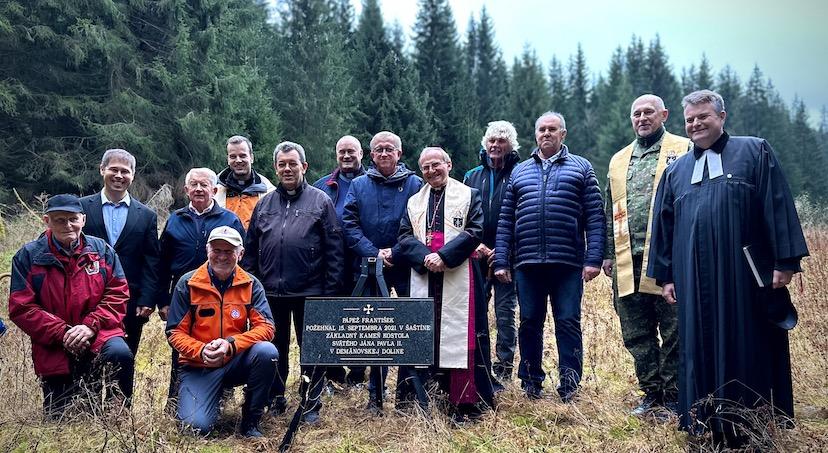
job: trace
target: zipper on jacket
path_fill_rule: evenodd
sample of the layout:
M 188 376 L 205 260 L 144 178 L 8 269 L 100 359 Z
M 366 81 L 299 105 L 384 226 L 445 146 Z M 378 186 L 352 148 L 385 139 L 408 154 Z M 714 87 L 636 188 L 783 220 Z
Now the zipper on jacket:
M 541 229 L 540 233 L 541 237 L 541 247 L 542 259 L 545 263 L 546 253 L 546 220 L 545 213 L 546 197 L 548 173 L 543 169 L 543 162 L 540 165 L 540 170 L 543 176 L 542 181 L 542 188 L 540 196 L 541 214 Z
M 289 212 L 291 201 L 287 199 L 287 204 L 283 220 L 283 224 L 280 233 L 280 245 L 279 250 L 280 254 L 279 265 L 279 279 L 278 290 L 277 292 L 280 296 L 283 292 L 283 273 L 284 251 L 284 232 L 289 214 Z

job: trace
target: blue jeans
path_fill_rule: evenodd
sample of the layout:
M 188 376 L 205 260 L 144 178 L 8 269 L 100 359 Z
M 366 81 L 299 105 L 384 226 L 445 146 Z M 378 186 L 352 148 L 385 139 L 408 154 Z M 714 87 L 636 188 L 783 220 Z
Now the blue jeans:
M 184 365 L 179 368 L 180 382 L 178 404 L 178 418 L 186 425 L 205 435 L 211 431 L 219 415 L 219 404 L 223 389 L 247 384 L 243 409 L 243 422 L 258 422 L 269 400 L 268 395 L 276 373 L 276 363 L 279 355 L 275 346 L 269 342 L 258 342 L 249 349 L 245 351 L 220 368 L 201 368 Z
M 557 392 L 563 397 L 577 390 L 582 373 L 583 351 L 580 323 L 581 313 L 581 301 L 583 293 L 582 268 L 561 264 L 527 264 L 515 269 L 515 280 L 519 296 L 520 312 L 519 343 L 521 358 L 518 375 L 525 385 L 542 386 L 545 374 L 542 368 L 543 338 L 543 329 L 547 311 L 547 296 L 550 300 L 555 326 L 555 333 L 558 350 L 560 383 Z

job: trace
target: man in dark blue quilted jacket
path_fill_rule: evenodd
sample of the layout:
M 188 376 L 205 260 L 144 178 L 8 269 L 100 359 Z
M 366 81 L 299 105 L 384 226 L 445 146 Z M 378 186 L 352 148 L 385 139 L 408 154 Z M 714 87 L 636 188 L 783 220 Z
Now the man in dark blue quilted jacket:
M 582 373 L 583 348 L 580 324 L 583 283 L 599 275 L 605 243 L 605 220 L 601 195 L 593 167 L 588 160 L 571 153 L 563 142 L 566 136 L 565 118 L 557 112 L 546 112 L 536 120 L 535 135 L 538 147 L 527 160 L 519 164 L 513 171 L 506 189 L 497 228 L 494 269 L 496 278 L 506 283 L 513 279 L 510 269 L 514 268 L 520 308 L 519 347 L 521 359 L 518 372 L 526 396 L 531 399 L 542 399 L 542 385 L 546 375 L 541 364 L 543 349 L 543 329 L 547 311 L 546 302 L 548 297 L 552 308 L 559 359 L 559 382 L 557 390 L 563 402 L 570 402 L 576 393 Z

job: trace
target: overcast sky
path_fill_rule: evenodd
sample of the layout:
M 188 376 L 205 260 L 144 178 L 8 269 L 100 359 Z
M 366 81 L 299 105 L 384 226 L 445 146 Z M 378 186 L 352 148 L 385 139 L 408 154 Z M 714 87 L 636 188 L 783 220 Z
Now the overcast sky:
M 613 51 L 619 45 L 625 48 L 634 34 L 642 38 L 645 44 L 658 34 L 666 50 L 676 75 L 680 77 L 681 69 L 700 62 L 702 55 L 706 53 L 715 73 L 729 63 L 744 83 L 749 77 L 754 65 L 758 65 L 789 104 L 797 94 L 815 115 L 828 102 L 828 0 L 704 0 L 684 1 L 576 0 L 572 1 L 534 0 L 449 0 L 462 40 L 471 14 L 477 19 L 484 4 L 494 23 L 496 38 L 508 64 L 528 45 L 535 49 L 542 62 L 547 66 L 553 55 L 565 63 L 581 42 L 591 73 L 605 72 Z M 386 22 L 399 21 L 410 40 L 419 2 L 415 0 L 379 0 Z M 352 0 L 358 17 L 362 0 Z

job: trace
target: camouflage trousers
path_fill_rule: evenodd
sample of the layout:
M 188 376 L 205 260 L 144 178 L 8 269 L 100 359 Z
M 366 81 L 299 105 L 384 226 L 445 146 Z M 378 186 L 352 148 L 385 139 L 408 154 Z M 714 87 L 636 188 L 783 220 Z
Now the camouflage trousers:
M 661 296 L 636 292 L 627 296 L 619 298 L 615 279 L 613 286 L 615 309 L 619 317 L 624 345 L 633 357 L 636 375 L 639 382 L 640 389 L 647 394 L 673 402 L 677 397 L 678 335 L 677 306 L 669 304 Z M 642 263 L 642 255 L 633 255 L 633 262 L 635 283 L 637 292 Z

